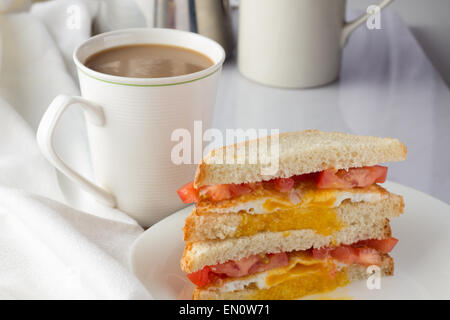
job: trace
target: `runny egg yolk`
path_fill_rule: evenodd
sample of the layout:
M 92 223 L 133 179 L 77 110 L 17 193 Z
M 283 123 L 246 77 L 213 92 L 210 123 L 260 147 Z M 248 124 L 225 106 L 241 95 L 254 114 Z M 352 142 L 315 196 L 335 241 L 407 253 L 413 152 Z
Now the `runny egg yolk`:
M 329 292 L 346 285 L 350 282 L 347 277 L 345 268 L 344 270 L 331 272 L 334 270 L 334 265 L 331 265 L 321 260 L 310 259 L 310 260 L 299 259 L 285 267 L 274 270 L 269 272 L 266 278 L 266 282 L 268 288 L 260 290 L 255 294 L 250 297 L 250 299 L 265 299 L 269 300 L 288 299 L 295 299 L 314 294 Z
M 333 191 L 325 190 L 311 190 L 302 195 L 300 203 L 294 204 L 289 201 L 282 201 L 276 198 L 268 198 L 263 205 L 264 209 L 272 213 L 262 214 L 252 214 L 244 213 L 240 214 L 242 218 L 238 228 L 233 236 L 235 237 L 248 236 L 264 231 L 275 232 L 303 229 L 311 229 L 322 235 L 330 235 L 339 230 L 344 226 L 337 215 L 336 211 L 333 207 L 336 201 L 336 196 Z

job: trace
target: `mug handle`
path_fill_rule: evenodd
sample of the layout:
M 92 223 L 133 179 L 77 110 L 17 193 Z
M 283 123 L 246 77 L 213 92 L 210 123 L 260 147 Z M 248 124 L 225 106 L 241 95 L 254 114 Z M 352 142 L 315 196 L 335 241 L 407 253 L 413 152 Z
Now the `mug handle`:
M 372 15 L 370 13 L 366 13 L 360 17 L 350 22 L 345 23 L 341 34 L 341 48 L 344 48 L 347 43 L 349 37 L 353 31 L 354 31 Z M 381 10 L 393 1 L 394 0 L 383 0 L 378 6 Z
M 91 182 L 69 167 L 59 156 L 55 151 L 53 139 L 56 127 L 62 115 L 71 105 L 76 104 L 80 105 L 85 112 L 87 119 L 95 125 L 100 126 L 104 126 L 105 120 L 103 111 L 100 106 L 80 97 L 63 95 L 58 95 L 52 102 L 44 114 L 37 131 L 37 141 L 39 148 L 43 154 L 52 165 L 62 173 L 72 180 L 77 183 L 85 190 L 94 196 L 102 203 L 110 207 L 116 207 L 116 200 L 114 196 L 102 188 Z

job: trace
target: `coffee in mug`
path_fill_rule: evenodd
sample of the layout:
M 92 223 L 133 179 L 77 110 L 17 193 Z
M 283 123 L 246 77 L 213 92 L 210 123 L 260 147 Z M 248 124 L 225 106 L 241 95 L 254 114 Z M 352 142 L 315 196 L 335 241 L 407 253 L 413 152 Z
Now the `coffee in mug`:
M 158 44 L 138 44 L 136 45 L 118 46 L 101 51 L 87 58 L 85 66 L 95 71 L 116 76 L 140 78 L 157 78 L 178 76 L 197 72 L 210 67 L 215 63 L 209 57 L 197 51 L 177 46 Z

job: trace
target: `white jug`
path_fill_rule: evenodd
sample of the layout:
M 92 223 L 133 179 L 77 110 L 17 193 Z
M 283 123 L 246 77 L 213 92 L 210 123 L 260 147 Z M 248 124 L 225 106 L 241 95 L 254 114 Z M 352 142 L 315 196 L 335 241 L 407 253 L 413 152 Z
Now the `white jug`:
M 240 72 L 248 78 L 257 82 L 275 87 L 296 88 L 305 88 L 319 86 L 332 82 L 338 77 L 341 61 L 341 53 L 350 34 L 370 17 L 368 13 L 353 21 L 349 22 L 345 21 L 346 0 L 240 0 L 240 7 L 238 54 L 238 63 Z M 381 9 L 393 1 L 384 0 L 377 6 Z

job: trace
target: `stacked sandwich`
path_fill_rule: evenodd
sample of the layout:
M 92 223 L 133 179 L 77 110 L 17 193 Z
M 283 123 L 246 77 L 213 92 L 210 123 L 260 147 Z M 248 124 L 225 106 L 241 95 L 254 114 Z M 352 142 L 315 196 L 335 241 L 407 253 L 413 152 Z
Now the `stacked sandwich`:
M 398 240 L 392 237 L 389 221 L 403 212 L 404 205 L 402 197 L 388 192 L 377 184 L 385 181 L 388 168 L 378 165 L 385 162 L 405 160 L 406 147 L 397 139 L 358 136 L 339 133 L 331 133 L 309 130 L 278 135 L 279 159 L 277 172 L 272 175 L 262 175 L 262 163 L 250 164 L 248 152 L 244 161 L 227 164 L 217 157 L 239 147 L 249 150 L 249 142 L 214 150 L 199 164 L 194 181 L 182 187 L 177 193 L 185 203 L 195 202 L 196 206 L 185 222 L 184 239 L 187 243 L 181 262 L 181 268 L 196 286 L 193 295 L 193 299 L 295 299 L 312 294 L 326 292 L 345 285 L 353 280 L 366 278 L 368 266 L 384 275 L 392 275 L 394 268 L 393 259 L 388 255 Z

